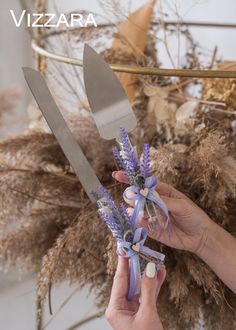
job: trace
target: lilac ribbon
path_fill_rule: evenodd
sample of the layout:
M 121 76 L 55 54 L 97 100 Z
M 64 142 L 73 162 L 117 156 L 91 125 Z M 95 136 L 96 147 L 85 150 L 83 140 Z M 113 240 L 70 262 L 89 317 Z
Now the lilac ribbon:
M 124 197 L 129 200 L 134 201 L 135 203 L 134 211 L 132 215 L 132 219 L 131 219 L 134 226 L 136 226 L 139 214 L 144 208 L 144 207 L 146 200 L 148 200 L 152 202 L 158 206 L 163 212 L 165 215 L 167 219 L 168 222 L 169 220 L 169 213 L 167 208 L 165 204 L 160 198 L 157 192 L 156 191 L 156 187 L 158 182 L 156 177 L 155 176 L 151 176 L 145 179 L 145 181 L 144 186 L 141 188 L 138 186 L 133 185 L 127 188 L 124 192 Z M 135 195 L 132 197 L 127 197 L 127 191 L 132 191 Z M 148 189 L 148 194 L 145 196 L 139 192 L 146 189 Z
M 157 262 L 161 261 L 163 262 L 166 256 L 145 246 L 144 245 L 145 241 L 147 237 L 147 231 L 144 227 L 140 227 L 134 231 L 134 235 L 133 242 L 129 242 L 125 240 L 118 241 L 118 245 L 117 250 L 119 255 L 126 258 L 130 258 L 130 282 L 128 295 L 128 299 L 131 300 L 134 296 L 140 292 L 141 282 L 141 277 L 140 258 L 139 253 L 141 253 L 156 259 Z M 125 255 L 121 255 L 119 251 L 121 249 L 124 251 Z M 134 244 L 137 248 L 138 245 L 138 251 L 134 250 Z

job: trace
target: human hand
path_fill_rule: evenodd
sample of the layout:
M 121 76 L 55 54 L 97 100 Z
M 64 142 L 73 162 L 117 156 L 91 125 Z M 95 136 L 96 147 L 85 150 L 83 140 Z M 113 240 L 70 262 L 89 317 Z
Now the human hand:
M 119 256 L 118 259 L 118 265 L 116 273 L 114 277 L 113 285 L 109 304 L 105 314 L 106 318 L 114 330 L 141 330 L 145 329 L 152 330 L 163 330 L 162 324 L 157 313 L 156 302 L 160 289 L 164 281 L 166 274 L 165 268 L 161 268 L 157 274 L 154 265 L 156 264 L 150 263 L 148 264 L 142 278 L 141 289 L 141 296 L 139 300 L 137 296 L 131 301 L 127 300 L 127 297 L 129 285 L 129 262 L 127 258 Z
M 139 225 L 147 228 L 150 237 L 159 241 L 164 244 L 177 249 L 187 250 L 198 254 L 203 247 L 207 239 L 210 228 L 213 224 L 213 222 L 204 211 L 200 209 L 197 205 L 182 193 L 165 183 L 159 182 L 156 189 L 162 199 L 165 203 L 169 211 L 171 220 L 171 234 L 166 230 L 152 231 L 148 226 L 148 220 L 144 217 L 139 221 Z M 113 172 L 113 177 L 120 182 L 129 183 L 127 176 L 122 171 Z M 127 191 L 128 198 L 132 197 L 132 192 Z M 126 200 L 129 205 L 133 206 L 133 202 Z

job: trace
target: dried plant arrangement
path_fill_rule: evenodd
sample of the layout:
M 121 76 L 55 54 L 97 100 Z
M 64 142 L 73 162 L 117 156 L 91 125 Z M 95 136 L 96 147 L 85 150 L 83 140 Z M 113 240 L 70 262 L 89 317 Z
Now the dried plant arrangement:
M 0 142 L 0 181 L 1 185 L 0 236 L 0 256 L 2 265 L 19 264 L 35 272 L 38 277 L 37 301 L 38 305 L 38 329 L 41 325 L 42 309 L 45 299 L 50 293 L 51 287 L 63 281 L 82 287 L 88 284 L 97 296 L 96 303 L 103 310 L 107 305 L 117 261 L 116 250 L 116 240 L 98 215 L 96 207 L 92 206 L 56 141 L 40 117 L 24 135 Z M 183 78 L 173 79 L 166 77 L 138 75 L 134 78 L 125 75 L 125 83 L 132 84 L 129 92 L 138 121 L 137 129 L 131 134 L 131 138 L 138 151 L 144 143 L 150 143 L 151 174 L 172 185 L 186 194 L 206 212 L 215 221 L 236 237 L 235 215 L 236 181 L 236 125 L 234 92 L 235 80 Z M 167 279 L 161 292 L 158 308 L 165 329 L 192 329 L 200 326 L 201 319 L 205 329 L 236 329 L 236 297 L 199 258 L 189 252 L 173 250 L 147 237 L 146 244 L 150 248 L 166 255 Z M 73 133 L 104 186 L 119 203 L 122 199 L 123 185 L 114 181 L 109 174 L 118 167 L 112 156 L 112 144 L 100 139 L 92 120 L 82 86 L 80 69 L 66 64 L 58 65 L 55 61 L 47 62 L 47 75 L 56 99 L 63 109 L 65 117 Z M 199 69 L 203 67 L 196 44 L 186 26 L 171 27 L 150 24 L 145 46 L 139 56 L 122 48 L 114 49 L 115 40 L 119 37 L 117 25 L 113 24 L 96 29 L 76 30 L 55 36 L 57 42 L 45 41 L 48 50 L 64 48 L 65 53 L 72 57 L 80 53 L 84 42 L 88 42 L 102 54 L 108 62 L 116 64 L 160 66 L 161 61 L 157 49 L 157 43 L 162 42 L 168 55 L 172 58 L 168 44 L 168 37 L 181 35 L 188 41 L 183 68 Z M 228 68 L 228 62 L 219 62 L 213 53 L 208 65 Z M 159 29 L 164 29 L 164 37 L 161 42 L 157 36 Z M 192 90 L 200 87 L 201 93 L 196 97 Z M 229 63 L 229 69 L 236 63 Z M 62 101 L 62 88 L 65 93 Z M 106 1 L 107 6 L 112 2 Z

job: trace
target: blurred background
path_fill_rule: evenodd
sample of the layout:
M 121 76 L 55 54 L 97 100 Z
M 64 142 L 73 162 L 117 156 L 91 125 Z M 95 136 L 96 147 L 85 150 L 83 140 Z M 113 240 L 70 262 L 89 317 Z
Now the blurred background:
M 18 98 L 20 94 L 20 100 L 13 112 L 4 114 L 1 118 L 0 139 L 13 136 L 22 132 L 27 128 L 27 107 L 31 98 L 24 81 L 21 69 L 22 66 L 34 66 L 33 53 L 31 49 L 29 36 L 25 27 L 16 28 L 10 15 L 10 8 L 20 16 L 21 8 L 18 0 L 9 0 L 0 2 L 0 90 L 13 88 Z M 29 274 L 22 273 L 20 269 L 11 269 L 6 273 L 0 270 L 0 329 L 19 330 L 35 329 L 35 287 L 36 279 Z M 167 1 L 163 0 L 162 2 L 169 19 L 177 19 L 174 10 L 185 20 L 225 23 L 236 23 L 236 0 L 201 0 L 197 1 L 189 0 L 179 0 Z M 235 30 L 227 29 L 194 27 L 191 31 L 195 39 L 201 43 L 202 47 L 212 53 L 217 44 L 219 58 L 230 60 L 235 60 Z M 71 299 L 69 304 L 57 315 L 47 328 L 61 330 L 66 329 L 75 322 L 96 312 L 93 296 L 86 288 Z M 56 0 L 49 2 L 49 11 L 53 12 L 55 4 L 59 12 L 65 12 L 84 9 L 106 16 L 103 8 L 97 0 Z M 52 290 L 52 298 L 54 311 L 60 306 L 61 302 L 65 300 L 74 289 L 65 284 Z M 110 328 L 104 319 L 100 318 L 83 326 L 84 330 L 101 329 L 105 330 Z M 127 6 L 128 1 L 119 1 L 132 11 L 146 2 L 141 0 L 129 1 L 129 6 Z M 172 67 L 162 48 L 158 52 L 164 67 Z M 45 319 L 49 318 L 47 305 L 45 311 Z

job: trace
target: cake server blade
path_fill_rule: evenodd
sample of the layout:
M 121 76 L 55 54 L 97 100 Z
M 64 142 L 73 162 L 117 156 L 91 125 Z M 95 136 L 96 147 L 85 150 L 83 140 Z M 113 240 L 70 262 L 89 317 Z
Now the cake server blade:
M 108 140 L 113 139 L 120 141 L 120 127 L 125 128 L 128 133 L 135 129 L 137 122 L 136 118 L 126 94 L 120 82 L 115 74 L 109 66 L 100 55 L 96 53 L 94 49 L 85 44 L 84 50 L 83 61 L 84 83 L 88 99 L 95 122 L 100 134 L 103 138 Z

